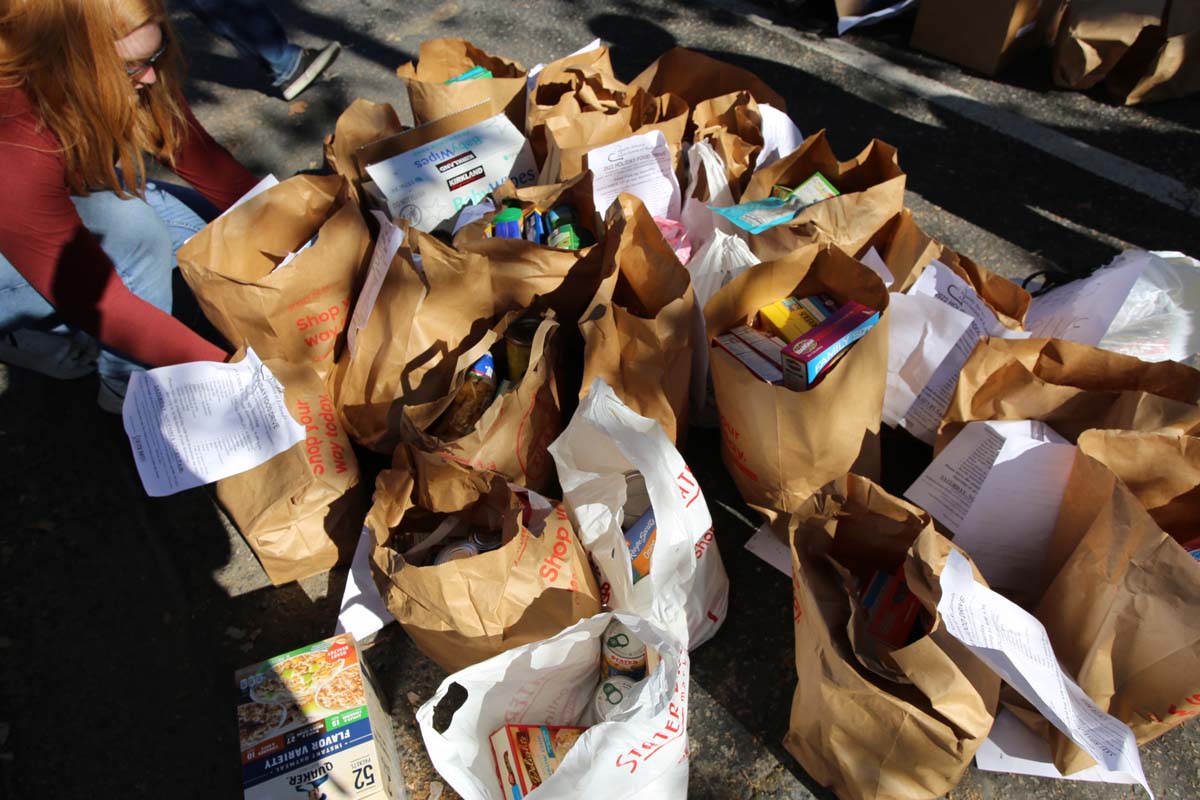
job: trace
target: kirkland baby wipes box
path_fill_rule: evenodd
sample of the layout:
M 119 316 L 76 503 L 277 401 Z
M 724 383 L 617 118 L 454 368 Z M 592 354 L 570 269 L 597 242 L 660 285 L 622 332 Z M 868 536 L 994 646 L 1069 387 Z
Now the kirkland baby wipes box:
M 386 200 L 388 213 L 395 220 L 406 220 L 415 228 L 427 233 L 446 224 L 465 206 L 479 201 L 509 177 L 519 187 L 533 184 L 536 178 L 536 165 L 528 141 L 503 113 L 490 117 L 490 104 L 484 103 L 365 146 L 358 151 L 357 158 Z
M 247 800 L 287 797 L 318 798 L 322 800 L 357 800 L 364 798 L 403 800 L 405 794 L 389 719 L 380 703 L 372 676 L 360 656 L 353 637 L 343 634 L 284 654 L 243 669 L 236 674 L 239 692 L 238 719 L 244 795 Z

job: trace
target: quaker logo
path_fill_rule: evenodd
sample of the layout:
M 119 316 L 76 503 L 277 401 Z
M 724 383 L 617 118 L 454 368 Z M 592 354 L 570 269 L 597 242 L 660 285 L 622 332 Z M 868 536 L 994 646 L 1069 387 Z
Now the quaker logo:
M 485 176 L 484 167 L 481 165 L 470 169 L 463 173 L 447 180 L 447 184 L 450 191 L 455 191 L 478 180 L 482 180 Z
M 473 151 L 467 150 L 460 154 L 435 165 L 437 170 L 442 173 L 447 173 L 477 158 Z

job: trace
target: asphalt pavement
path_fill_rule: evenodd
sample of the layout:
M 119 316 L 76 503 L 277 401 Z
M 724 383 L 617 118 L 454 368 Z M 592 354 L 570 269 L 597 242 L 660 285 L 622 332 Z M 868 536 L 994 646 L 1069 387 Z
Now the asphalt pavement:
M 387 2 L 383 0 L 279 0 L 270 3 L 301 44 L 337 39 L 345 49 L 326 79 L 290 104 L 270 96 L 265 77 L 183 12 L 176 17 L 190 63 L 188 93 L 200 118 L 251 170 L 283 176 L 322 166 L 321 143 L 341 111 L 357 96 L 407 106 L 395 67 L 416 57 L 422 39 L 454 35 L 529 66 L 565 55 L 597 36 L 610 43 L 618 78 L 630 79 L 670 46 L 686 46 L 753 71 L 786 97 L 791 115 L 806 134 L 825 128 L 838 156 L 849 159 L 876 136 L 896 146 L 908 178 L 908 204 L 925 230 L 995 271 L 1017 278 L 1048 266 L 1083 275 L 1128 246 L 1200 253 L 1199 209 L 1185 195 L 1153 196 L 1147 185 L 1200 186 L 1200 101 L 1193 99 L 1137 108 L 1114 107 L 1100 94 L 1053 90 L 1047 57 L 1035 57 L 991 81 L 907 49 L 911 19 L 831 40 L 829 2 L 764 7 L 653 2 Z M 141 490 L 119 421 L 96 409 L 94 378 L 60 384 L 0 366 L 0 485 L 5 511 L 1 533 L 0 722 L 0 797 L 240 797 L 232 675 L 236 668 L 330 635 L 345 580 L 343 571 L 275 589 L 204 489 L 152 500 Z M 693 429 L 686 452 L 710 503 L 732 587 L 728 619 L 719 635 L 692 654 L 691 798 L 827 798 L 782 747 L 795 681 L 789 580 L 741 548 L 758 523 L 739 500 L 720 463 L 716 433 Z M 427 762 L 412 713 L 445 676 L 393 625 L 367 654 L 388 693 L 409 792 L 414 798 L 454 797 Z M 1193 723 L 1141 749 L 1146 775 L 1161 798 L 1200 798 L 1200 729 Z M 972 767 L 951 798 L 1123 798 L 1141 795 L 1140 789 L 983 773 Z

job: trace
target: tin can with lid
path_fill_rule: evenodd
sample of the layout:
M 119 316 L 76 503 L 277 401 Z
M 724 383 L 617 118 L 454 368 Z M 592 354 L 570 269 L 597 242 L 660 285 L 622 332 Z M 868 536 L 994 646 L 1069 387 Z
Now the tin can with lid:
M 622 530 L 627 529 L 638 521 L 651 508 L 651 504 L 644 477 L 639 470 L 631 470 L 623 474 L 626 484 L 626 500 L 622 510 L 623 515 Z
M 645 646 L 626 625 L 613 618 L 606 628 L 601 641 L 601 673 L 603 677 L 624 676 L 638 681 L 646 675 L 647 653 Z
M 474 547 L 481 553 L 488 552 L 498 549 L 502 543 L 502 534 L 498 531 L 474 531 L 469 536 L 467 542 Z
M 620 675 L 611 677 L 602 678 L 595 694 L 593 704 L 593 711 L 597 722 L 602 722 L 607 720 L 621 709 L 632 696 L 637 684 L 635 680 L 626 676 Z
M 532 344 L 541 321 L 540 316 L 530 314 L 521 317 L 514 321 L 506 330 L 504 335 L 508 366 L 508 380 L 518 384 L 527 371 L 531 355 Z
M 479 554 L 479 549 L 469 541 L 454 541 L 441 548 L 432 563 L 435 565 L 443 564 L 453 560 L 468 558 Z

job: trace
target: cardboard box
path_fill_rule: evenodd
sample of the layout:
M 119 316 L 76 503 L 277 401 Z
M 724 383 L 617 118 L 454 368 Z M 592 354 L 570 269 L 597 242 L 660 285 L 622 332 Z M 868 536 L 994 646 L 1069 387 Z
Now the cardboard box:
M 248 800 L 294 797 L 299 793 L 328 800 L 402 800 L 406 796 L 389 719 L 379 702 L 377 688 L 352 636 L 344 634 L 285 653 L 236 672 L 239 695 L 238 715 L 244 797 Z
M 427 232 L 443 227 L 464 207 L 480 200 L 510 177 L 518 187 L 534 184 L 537 174 L 533 153 L 525 137 L 503 113 L 491 116 L 489 103 L 481 104 L 364 146 L 355 153 L 362 168 L 386 200 L 388 214 L 395 220 L 406 220 L 416 229 Z
M 1036 34 L 1040 18 L 1043 23 L 1048 22 L 1041 6 L 1053 0 L 923 0 L 918 5 L 918 13 L 911 40 L 911 46 L 942 59 L 976 70 L 987 75 L 994 75 L 1020 53 L 1036 45 L 1041 38 Z
M 821 376 L 851 345 L 863 336 L 878 322 L 880 315 L 878 311 L 851 300 L 811 331 L 791 342 L 783 352 L 784 366 L 784 384 L 787 388 L 800 391 L 809 389 Z
M 768 383 L 775 384 L 781 383 L 785 375 L 769 361 L 754 350 L 745 342 L 733 333 L 727 333 L 713 338 L 713 344 L 726 352 L 740 362 L 758 378 Z

